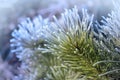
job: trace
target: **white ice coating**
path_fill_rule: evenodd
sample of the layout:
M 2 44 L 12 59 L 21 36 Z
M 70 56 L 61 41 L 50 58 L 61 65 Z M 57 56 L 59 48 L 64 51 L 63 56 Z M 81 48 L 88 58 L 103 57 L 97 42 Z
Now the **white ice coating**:
M 46 24 L 47 26 L 47 20 L 43 20 L 41 16 L 38 16 L 36 17 L 32 20 L 29 19 L 31 18 L 28 18 L 20 23 L 18 26 L 18 29 L 16 29 L 12 32 L 12 36 L 13 38 L 9 41 L 11 42 L 11 46 L 13 50 L 10 51 L 14 52 L 20 51 L 24 48 L 29 48 L 35 45 L 36 45 L 39 40 L 43 40 L 44 36 L 43 32 L 42 34 L 43 30 L 43 28 Z

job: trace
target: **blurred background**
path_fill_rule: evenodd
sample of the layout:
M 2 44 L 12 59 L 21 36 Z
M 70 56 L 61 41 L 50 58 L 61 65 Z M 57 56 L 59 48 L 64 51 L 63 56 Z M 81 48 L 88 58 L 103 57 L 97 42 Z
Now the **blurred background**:
M 9 65 L 11 67 L 9 68 L 8 69 L 8 73 L 11 74 L 11 72 L 15 74 L 17 74 L 17 71 L 13 70 L 15 71 L 12 70 L 13 66 L 15 70 L 16 66 L 19 66 L 20 64 L 20 63 L 16 57 L 15 54 L 11 54 L 10 51 L 9 41 L 11 37 L 11 33 L 16 27 L 17 29 L 17 24 L 18 24 L 24 19 L 27 17 L 33 18 L 34 17 L 38 15 L 42 15 L 43 18 L 50 18 L 48 19 L 52 20 L 52 16 L 55 15 L 59 20 L 60 16 L 60 13 L 64 12 L 64 9 L 72 8 L 76 5 L 80 11 L 83 8 L 87 9 L 90 14 L 94 14 L 95 16 L 95 22 L 97 19 L 100 23 L 100 21 L 102 17 L 100 16 L 107 16 L 108 13 L 110 13 L 113 7 L 113 5 L 112 0 L 0 0 L 0 54 L 1 58 L 0 61 L 0 65 L 2 65 L 2 67 L 0 67 L 0 70 L 4 70 L 2 71 L 5 72 L 4 67 Z M 1 78 L 0 78 L 0 80 L 5 80 Z

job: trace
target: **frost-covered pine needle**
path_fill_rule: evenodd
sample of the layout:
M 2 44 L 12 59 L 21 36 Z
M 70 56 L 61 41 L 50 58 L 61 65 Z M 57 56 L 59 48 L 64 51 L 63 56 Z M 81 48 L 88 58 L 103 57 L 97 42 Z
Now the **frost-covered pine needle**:
M 104 24 L 102 25 L 97 25 L 100 29 L 99 28 L 97 33 L 95 33 L 95 36 L 99 39 L 95 39 L 95 41 L 98 45 L 97 46 L 102 49 L 101 54 L 103 55 L 107 55 L 105 56 L 109 58 L 105 58 L 107 59 L 103 61 L 105 65 L 106 64 L 105 68 L 106 66 L 106 70 L 107 72 L 99 75 L 103 76 L 101 75 L 107 75 L 111 74 L 111 77 L 115 77 L 116 79 L 119 78 L 120 74 L 120 70 L 119 72 L 120 66 L 120 6 L 119 2 L 120 4 L 119 0 L 118 3 L 114 3 L 114 9 L 110 14 L 109 13 L 107 18 L 103 17 L 102 23 Z M 102 61 L 100 61 L 94 64 L 99 64 L 97 65 L 101 64 Z
M 18 29 L 15 29 L 12 33 L 12 37 L 14 37 L 10 40 L 11 44 L 11 46 L 10 44 L 12 50 L 10 51 L 13 53 L 20 53 L 25 49 L 29 49 L 34 50 L 38 48 L 38 47 L 42 47 L 38 44 L 42 44 L 44 40 L 43 41 L 44 37 L 44 36 L 43 32 L 42 34 L 44 26 L 47 25 L 47 20 L 43 20 L 41 16 L 39 16 L 35 17 L 32 21 L 30 18 L 28 18 L 20 23 L 18 26 Z M 20 54 L 17 54 L 22 56 L 18 56 L 20 57 L 24 56 Z
M 69 10 L 66 9 L 64 13 L 61 14 L 61 18 L 60 21 L 56 19 L 55 15 L 54 18 L 55 23 L 50 23 L 52 24 L 48 27 L 52 27 L 50 28 L 46 28 L 46 32 L 44 32 L 48 35 L 48 39 L 47 37 L 46 40 L 48 43 L 47 45 L 46 43 L 46 47 L 49 47 L 46 50 L 56 56 L 57 56 L 58 59 L 61 59 L 61 63 L 68 68 L 72 69 L 74 71 L 80 72 L 81 74 L 78 78 L 81 76 L 85 77 L 89 79 L 90 78 L 95 78 L 92 76 L 97 76 L 98 73 L 97 70 L 91 65 L 100 58 L 98 52 L 97 54 L 97 50 L 94 49 L 94 46 L 92 38 L 93 36 L 92 37 L 93 19 L 93 15 L 89 15 L 87 12 L 87 10 L 83 9 L 82 14 L 80 15 L 77 8 L 75 6 L 73 9 Z M 45 52 L 47 51 L 42 50 Z M 52 28 L 52 32 L 51 30 Z M 96 78 L 97 80 L 97 77 Z
M 20 69 L 21 72 L 20 76 L 21 74 L 23 78 L 21 79 L 28 80 L 34 80 L 37 74 L 37 66 L 40 66 L 40 64 L 37 64 L 37 60 L 38 56 L 39 55 L 35 54 L 38 50 L 38 48 L 40 48 L 44 46 L 43 43 L 44 45 L 44 39 L 45 37 L 43 33 L 42 34 L 44 26 L 45 26 L 49 23 L 47 23 L 47 20 L 42 19 L 42 17 L 40 16 L 35 17 L 32 21 L 30 18 L 28 18 L 20 23 L 18 26 L 18 29 L 15 29 L 12 33 L 12 37 L 14 37 L 10 40 L 11 44 L 10 47 L 11 45 L 11 53 L 16 53 L 16 54 L 20 61 L 22 61 L 22 63 Z

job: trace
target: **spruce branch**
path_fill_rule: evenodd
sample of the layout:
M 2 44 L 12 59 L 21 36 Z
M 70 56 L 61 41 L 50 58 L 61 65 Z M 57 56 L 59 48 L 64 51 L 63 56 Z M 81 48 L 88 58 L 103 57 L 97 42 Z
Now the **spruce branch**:
M 119 72 L 120 66 L 120 34 L 119 36 L 120 31 L 120 27 L 119 23 L 120 19 L 120 7 L 119 2 L 120 4 L 119 0 L 118 3 L 114 3 L 114 9 L 110 14 L 109 13 L 107 18 L 105 18 L 104 16 L 102 21 L 100 21 L 104 24 L 102 25 L 97 25 L 97 28 L 100 28 L 96 30 L 98 30 L 96 34 L 96 31 L 94 35 L 99 39 L 94 39 L 94 40 L 98 45 L 96 46 L 102 49 L 101 52 L 102 55 L 106 55 L 106 57 L 109 57 L 103 60 L 96 62 L 94 65 L 98 64 L 99 65 L 102 63 L 107 64 L 104 68 L 106 67 L 106 72 L 102 74 L 99 75 L 101 76 L 105 75 L 109 75 L 111 74 L 110 78 L 111 77 L 114 77 L 115 79 L 119 78 L 120 74 L 119 75 L 120 70 Z
M 69 68 L 76 72 L 80 72 L 81 74 L 79 76 L 83 75 L 82 76 L 89 80 L 90 79 L 99 79 L 99 77 L 97 76 L 99 73 L 96 68 L 93 67 L 92 64 L 97 61 L 101 58 L 95 49 L 93 42 L 93 34 L 92 30 L 93 26 L 92 22 L 93 18 L 93 15 L 90 16 L 87 12 L 88 11 L 84 10 L 82 11 L 82 15 L 81 17 L 78 13 L 78 11 L 76 7 L 70 10 L 65 10 L 65 13 L 62 14 L 61 21 L 63 21 L 63 23 L 59 22 L 56 18 L 57 17 L 54 17 L 55 23 L 51 23 L 50 27 L 52 28 L 48 28 L 47 28 L 45 33 L 48 33 L 46 34 L 51 36 L 45 40 L 49 43 L 45 46 L 48 47 L 47 51 L 49 51 L 54 55 L 60 59 L 61 59 L 62 64 L 68 68 Z M 52 29 L 52 32 L 51 30 Z

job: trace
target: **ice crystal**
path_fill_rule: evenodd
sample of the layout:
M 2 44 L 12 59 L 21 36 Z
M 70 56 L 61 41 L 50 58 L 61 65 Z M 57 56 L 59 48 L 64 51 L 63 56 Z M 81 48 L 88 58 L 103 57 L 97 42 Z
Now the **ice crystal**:
M 34 50 L 39 47 L 40 47 L 38 44 L 42 43 L 44 38 L 44 34 L 42 33 L 43 31 L 43 27 L 47 24 L 47 20 L 43 20 L 41 16 L 38 16 L 32 20 L 29 19 L 31 18 L 28 18 L 20 23 L 18 26 L 18 29 L 15 29 L 12 33 L 12 37 L 14 37 L 10 40 L 11 44 L 12 45 L 10 45 L 12 49 L 11 51 L 12 53 L 16 52 L 14 53 L 18 53 L 22 51 L 23 51 L 23 50 L 28 48 L 29 49 Z M 20 56 L 19 57 L 19 58 L 24 56 L 22 55 Z

